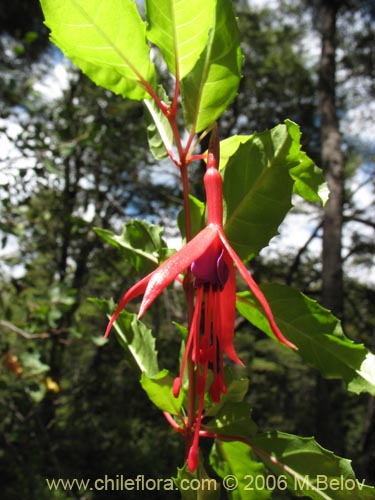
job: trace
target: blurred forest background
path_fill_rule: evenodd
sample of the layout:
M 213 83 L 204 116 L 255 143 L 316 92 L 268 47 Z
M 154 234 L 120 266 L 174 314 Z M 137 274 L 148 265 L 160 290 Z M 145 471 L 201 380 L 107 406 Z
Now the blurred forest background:
M 183 461 L 183 444 L 143 393 L 137 377 L 113 334 L 107 343 L 101 338 L 107 321 L 103 312 L 87 299 L 91 297 L 117 298 L 139 277 L 117 250 L 105 244 L 92 229 L 96 226 L 121 232 L 123 223 L 137 217 L 166 227 L 165 236 L 173 244 L 181 201 L 175 172 L 165 163 L 157 167 L 148 150 L 142 104 L 121 99 L 87 81 L 50 43 L 37 0 L 2 0 L 0 11 L 0 188 L 1 199 L 0 245 L 0 463 L 1 499 L 8 500 L 78 499 L 115 498 L 123 493 L 49 492 L 44 477 L 93 478 L 121 475 L 171 478 Z M 239 95 L 220 121 L 221 135 L 257 132 L 290 118 L 301 126 L 305 149 L 325 170 L 334 197 L 328 209 L 298 203 L 275 242 L 250 264 L 257 280 L 291 284 L 324 304 L 342 319 L 347 336 L 375 351 L 373 257 L 374 251 L 373 184 L 375 145 L 374 135 L 375 98 L 374 77 L 374 1 L 281 0 L 265 2 L 235 1 L 245 58 Z M 254 419 L 263 430 L 277 429 L 305 436 L 314 435 L 321 445 L 352 460 L 357 477 L 375 485 L 375 398 L 347 393 L 341 381 L 325 381 L 293 352 L 289 353 L 239 318 L 236 328 L 237 351 L 247 366 Z M 179 337 L 170 320 L 184 321 L 184 313 L 174 290 L 168 290 L 146 318 L 157 333 L 160 364 L 176 370 Z M 334 149 L 340 160 L 333 165 L 325 141 L 332 133 Z M 191 175 L 197 180 L 196 195 L 202 195 L 200 166 Z M 147 497 L 146 493 L 127 492 L 127 498 Z M 322 59 L 320 48 L 323 39 L 328 51 Z M 179 498 L 172 493 L 162 493 L 160 498 Z M 292 498 L 285 493 L 273 498 Z

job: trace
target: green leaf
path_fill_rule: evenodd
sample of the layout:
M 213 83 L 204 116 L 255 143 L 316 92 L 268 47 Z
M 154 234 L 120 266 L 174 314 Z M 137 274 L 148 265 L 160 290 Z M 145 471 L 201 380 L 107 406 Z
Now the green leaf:
M 138 320 L 135 314 L 128 313 L 127 311 L 122 311 L 114 325 L 117 336 L 120 343 L 125 349 L 128 349 L 140 370 L 150 376 L 152 376 L 159 372 L 157 357 L 157 352 L 155 348 L 155 340 L 150 329 L 148 329 L 142 321 Z
M 108 343 L 109 339 L 102 336 L 93 336 L 90 339 L 97 347 L 101 347 L 107 343 Z
M 160 160 L 168 156 L 168 151 L 172 151 L 173 141 L 173 132 L 169 121 L 154 100 L 145 100 L 144 103 L 146 110 L 145 117 L 148 124 L 147 129 L 148 142 L 151 151 L 155 159 Z M 161 100 L 167 104 L 170 104 L 169 99 L 164 89 L 159 85 L 157 93 Z
M 40 383 L 30 386 L 25 387 L 25 391 L 35 403 L 39 403 L 43 400 L 47 393 L 47 388 L 45 383 L 44 381 Z
M 271 498 L 271 492 L 263 486 L 267 484 L 266 479 L 266 471 L 263 464 L 255 461 L 252 457 L 250 447 L 244 443 L 236 441 L 230 442 L 225 442 L 216 440 L 210 454 L 210 464 L 218 475 L 224 479 L 224 486 L 230 494 L 231 500 L 263 500 Z
M 150 41 L 159 47 L 170 72 L 181 80 L 191 71 L 207 44 L 208 36 L 214 16 L 216 0 L 208 0 L 202 2 L 198 0 L 158 0 L 146 0 L 146 12 L 148 23 L 147 35 Z
M 205 204 L 195 197 L 189 193 L 189 202 L 191 221 L 191 228 L 192 236 L 195 236 L 204 226 L 204 222 Z M 178 224 L 182 237 L 185 238 L 186 236 L 184 210 L 181 210 L 178 215 Z
M 172 390 L 174 378 L 169 374 L 168 370 L 162 370 L 161 372 L 151 377 L 144 373 L 142 373 L 141 380 L 141 384 L 151 401 L 160 409 L 173 415 L 179 415 L 184 397 L 182 390 L 177 398 L 174 397 Z
M 375 489 L 365 485 L 363 481 L 357 481 L 349 460 L 337 456 L 332 452 L 323 448 L 312 438 L 306 438 L 275 431 L 257 436 L 251 440 L 252 449 L 273 473 L 283 480 L 283 489 L 287 488 L 297 496 L 305 496 L 318 500 L 345 500 L 352 498 L 358 500 L 366 500 L 375 499 Z
M 291 198 L 294 190 L 311 202 L 320 200 L 318 193 L 324 183 L 324 179 L 313 163 L 300 148 L 300 135 L 298 126 L 288 120 L 285 124 L 279 125 L 270 130 L 245 137 L 237 136 L 221 143 L 222 156 L 221 167 L 223 175 L 223 191 L 225 214 L 224 230 L 235 250 L 243 260 L 248 260 L 255 256 L 277 234 L 279 226 L 292 205 Z
M 46 373 L 50 370 L 50 366 L 44 363 L 40 359 L 40 353 L 36 352 L 24 352 L 20 354 L 20 359 L 21 365 L 23 369 L 24 375 L 28 377 L 33 377 L 38 375 L 42 375 Z
M 235 154 L 231 156 L 223 172 L 224 218 L 225 216 L 224 230 L 228 239 L 241 259 L 248 260 L 258 254 L 260 250 L 268 244 L 271 238 L 277 234 L 277 230 L 291 206 L 291 197 L 293 189 L 293 183 L 288 171 L 288 165 L 285 160 L 285 154 L 281 149 L 283 142 L 280 143 L 280 151 L 275 150 L 276 142 L 271 130 L 263 133 L 252 135 L 246 143 L 240 144 Z M 283 140 L 290 142 L 287 133 Z M 281 156 L 280 161 L 277 155 Z
M 176 485 L 180 491 L 182 500 L 218 500 L 221 498 L 220 493 L 220 484 L 214 479 L 209 477 L 203 465 L 203 459 L 200 453 L 199 461 L 197 469 L 194 473 L 190 473 L 186 464 L 181 468 L 177 468 L 177 477 L 173 478 Z
M 184 341 L 186 342 L 188 337 L 189 332 L 187 327 L 174 321 L 172 321 L 173 326 L 174 325 L 181 335 Z
M 155 88 L 156 74 L 154 66 L 150 61 L 150 49 L 146 40 L 146 27 L 139 14 L 135 2 L 131 0 L 108 0 L 104 2 L 100 0 L 41 0 L 46 25 L 51 29 L 51 39 L 83 72 L 97 84 L 125 97 L 138 100 L 150 97 L 146 90 L 146 86 Z
M 225 0 L 217 0 L 215 13 L 206 47 L 193 69 L 181 82 L 182 105 L 186 122 L 196 132 L 202 131 L 214 122 L 223 112 L 236 95 L 241 75 L 242 57 L 241 53 L 239 32 L 232 8 L 232 3 Z
M 223 170 L 226 166 L 229 160 L 237 151 L 241 144 L 244 144 L 249 141 L 253 138 L 254 134 L 250 135 L 234 135 L 224 140 L 220 141 L 220 158 L 219 171 Z
M 375 396 L 375 357 L 364 345 L 355 343 L 343 335 L 339 321 L 327 310 L 297 290 L 284 285 L 274 284 L 269 284 L 260 286 L 269 303 L 278 326 L 286 337 L 298 347 L 298 354 L 308 363 L 320 371 L 325 378 L 338 378 L 344 380 L 349 390 L 355 393 L 368 392 Z M 263 309 L 259 305 L 254 297 L 248 292 L 238 293 L 237 307 L 238 311 L 253 324 L 272 338 L 274 338 Z
M 134 367 L 151 377 L 157 375 L 159 371 L 157 356 L 157 352 L 155 348 L 155 339 L 150 331 L 142 321 L 138 320 L 135 314 L 132 314 L 124 310 L 120 314 L 114 325 L 117 337 L 120 344 L 131 356 Z M 114 302 L 101 299 L 89 299 L 107 313 L 109 319 L 114 309 Z
M 216 415 L 226 403 L 234 402 L 235 403 L 242 402 L 248 390 L 249 384 L 249 380 L 246 378 L 238 379 L 234 379 L 229 369 L 226 366 L 225 371 L 225 381 L 227 389 L 225 393 L 221 395 L 220 401 L 207 408 L 204 415 L 208 417 Z
M 136 271 L 148 272 L 154 269 L 158 264 L 163 249 L 167 246 L 162 237 L 163 228 L 149 223 L 143 220 L 132 220 L 124 225 L 121 235 L 117 235 L 109 230 L 98 228 L 94 228 L 95 232 L 108 243 L 120 249 L 128 262 L 133 266 Z
M 301 142 L 300 144 L 301 134 L 299 126 L 295 123 L 289 120 L 285 120 L 285 124 L 294 143 L 294 154 L 297 159 L 298 157 L 298 165 L 290 169 L 290 175 L 295 180 L 294 187 L 294 192 L 306 200 L 312 202 L 319 202 L 324 206 L 328 199 L 329 193 L 327 183 L 325 182 L 321 168 L 317 167 L 313 161 L 305 152 L 301 151 Z
M 219 434 L 222 436 L 230 436 L 243 437 L 247 438 L 255 434 L 257 426 L 251 419 L 251 406 L 244 402 L 228 402 L 223 404 L 223 405 L 210 421 L 203 427 L 211 433 Z

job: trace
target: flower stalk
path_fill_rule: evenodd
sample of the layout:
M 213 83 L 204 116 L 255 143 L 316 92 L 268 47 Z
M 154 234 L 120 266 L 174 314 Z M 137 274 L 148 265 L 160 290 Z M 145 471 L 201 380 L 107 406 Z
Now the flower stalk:
M 275 337 L 286 346 L 296 349 L 295 345 L 283 336 L 276 323 L 267 300 L 243 263 L 226 238 L 223 227 L 223 208 L 222 179 L 218 170 L 219 160 L 219 142 L 217 128 L 214 126 L 209 146 L 206 171 L 204 178 L 207 207 L 207 225 L 192 239 L 188 192 L 187 170 L 185 160 L 180 168 L 184 194 L 185 220 L 187 242 L 184 247 L 147 276 L 134 285 L 122 298 L 109 323 L 105 335 L 107 336 L 115 320 L 129 301 L 143 294 L 138 316 L 140 318 L 164 289 L 182 273 L 187 303 L 189 333 L 179 375 L 174 381 L 173 392 L 176 398 L 180 391 L 186 366 L 189 380 L 187 418 L 184 433 L 186 442 L 188 469 L 194 472 L 198 464 L 199 448 L 205 396 L 207 389 L 213 402 L 219 402 L 222 394 L 226 392 L 224 373 L 224 354 L 235 363 L 243 365 L 234 349 L 234 327 L 236 311 L 236 289 L 235 268 L 239 272 L 262 307 Z M 206 387 L 209 368 L 213 373 L 213 380 L 209 388 Z

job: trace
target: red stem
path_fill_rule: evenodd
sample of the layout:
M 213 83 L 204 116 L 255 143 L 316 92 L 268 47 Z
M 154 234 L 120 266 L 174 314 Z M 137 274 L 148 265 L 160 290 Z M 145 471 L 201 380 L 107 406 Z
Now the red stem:
M 180 427 L 180 426 L 174 419 L 170 413 L 163 411 L 164 416 L 170 425 L 178 432 L 182 434 L 185 434 L 185 430 L 184 427 Z M 184 423 L 184 422 L 182 418 L 181 418 L 183 425 Z
M 156 104 L 166 117 L 167 116 L 168 116 L 170 112 L 170 108 L 167 104 L 162 101 L 153 89 L 148 83 L 148 82 L 143 79 L 140 81 L 145 89 L 155 102 Z
M 185 149 L 183 148 L 177 122 L 177 109 L 180 86 L 178 74 L 176 74 L 176 83 L 172 105 L 171 107 L 165 105 L 160 99 L 149 85 L 145 86 L 146 89 L 167 118 L 171 127 L 178 154 L 178 161 L 174 156 L 172 151 L 168 151 L 168 155 L 175 164 L 179 166 L 183 191 L 183 198 L 185 229 L 186 242 L 192 239 L 191 219 L 189 197 L 189 188 L 187 167 L 190 162 L 187 158 L 190 146 L 194 136 L 194 131 L 191 132 Z M 190 450 L 193 440 L 194 435 L 193 431 L 196 419 L 196 411 L 195 407 L 196 393 L 196 376 L 194 364 L 190 354 L 187 361 L 188 377 L 188 384 L 187 421 L 183 432 L 177 428 L 177 424 L 170 415 L 164 414 L 171 425 L 179 432 L 185 434 L 186 459 Z M 187 312 L 188 330 L 190 330 L 194 313 L 194 296 L 195 294 L 192 282 L 190 269 L 187 269 L 184 280 L 184 284 L 187 306 Z
M 178 71 L 176 73 L 176 82 L 173 100 L 171 113 L 172 113 L 173 116 L 176 116 L 177 112 L 178 99 L 179 95 L 180 85 Z
M 190 147 L 195 136 L 195 132 L 194 127 L 193 127 L 190 133 L 187 141 L 186 144 L 184 152 L 184 154 L 187 158 L 189 151 Z
M 185 162 L 186 157 L 186 153 L 183 149 L 177 123 L 177 109 L 180 86 L 178 71 L 178 67 L 176 63 L 176 81 L 173 99 L 172 106 L 167 109 L 166 111 L 162 110 L 164 114 L 167 118 L 171 126 L 179 157 L 179 162 L 176 162 L 169 152 L 168 153 L 174 163 L 181 168 Z
M 187 164 L 189 164 L 194 161 L 196 161 L 205 160 L 207 156 L 203 153 L 204 154 L 200 154 L 189 156 L 186 161 L 187 161 Z
M 189 148 L 183 149 L 180 135 L 177 123 L 177 108 L 180 85 L 178 75 L 176 75 L 176 84 L 172 106 L 167 116 L 172 130 L 179 157 L 179 162 L 174 164 L 179 165 L 182 184 L 185 228 L 185 234 L 187 243 L 192 239 L 191 219 L 189 197 L 188 166 L 187 155 Z M 190 354 L 187 360 L 188 379 L 187 410 L 187 420 L 184 432 L 185 438 L 185 453 L 187 459 L 193 440 L 193 430 L 196 418 L 195 400 L 196 398 L 196 380 L 195 367 Z M 184 280 L 184 287 L 187 305 L 187 313 L 188 331 L 190 331 L 194 313 L 194 289 L 192 283 L 191 272 L 188 268 Z
M 195 403 L 196 395 L 196 380 L 195 367 L 190 354 L 187 361 L 188 373 L 188 388 L 187 417 L 185 449 L 186 449 L 186 458 L 187 458 L 193 439 L 193 428 L 195 423 L 196 415 Z M 191 220 L 189 198 L 189 193 L 187 169 L 187 165 L 184 159 L 180 169 L 183 188 L 184 210 L 185 229 L 186 241 L 192 240 Z M 187 269 L 184 281 L 184 286 L 187 304 L 188 331 L 190 332 L 194 313 L 194 290 L 192 282 L 190 269 Z

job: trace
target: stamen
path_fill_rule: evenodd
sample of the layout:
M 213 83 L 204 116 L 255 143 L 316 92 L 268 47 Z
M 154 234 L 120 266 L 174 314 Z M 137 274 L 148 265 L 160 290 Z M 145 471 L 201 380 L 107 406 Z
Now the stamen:
M 201 424 L 204 402 L 204 392 L 200 397 L 196 421 L 195 426 L 193 441 L 188 455 L 188 467 L 190 472 L 194 472 L 197 468 L 199 457 L 199 436 Z M 203 377 L 206 381 L 208 367 L 207 364 L 204 367 Z
M 196 302 L 195 308 L 190 331 L 188 337 L 183 358 L 181 365 L 180 374 L 174 381 L 173 386 L 173 391 L 174 397 L 178 397 L 181 386 L 189 352 L 190 352 L 193 341 L 199 333 L 200 322 L 201 314 L 201 310 L 203 294 L 203 288 L 199 288 L 197 293 Z

